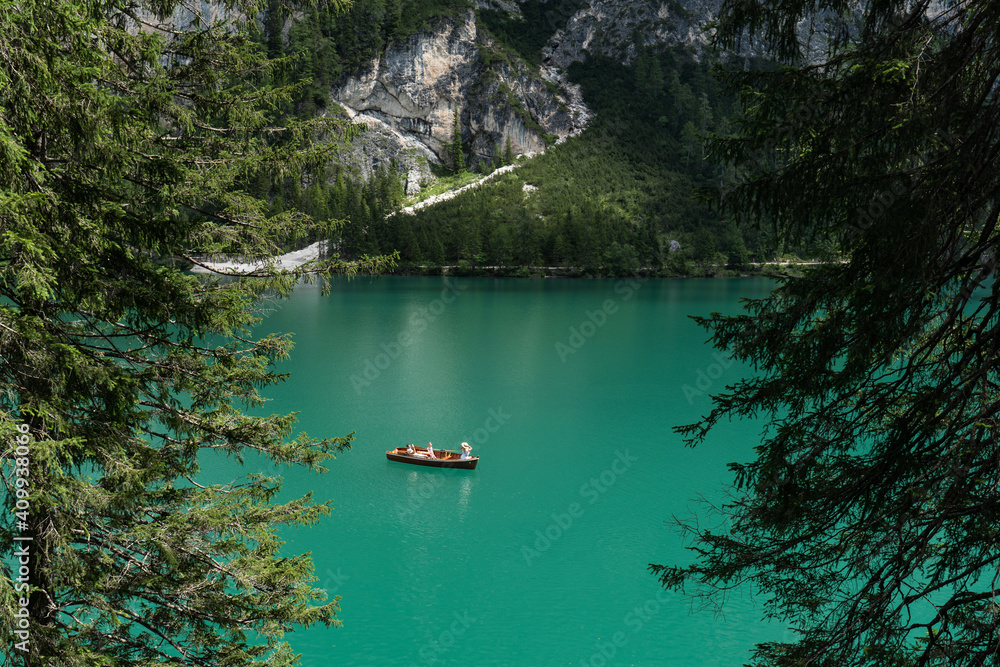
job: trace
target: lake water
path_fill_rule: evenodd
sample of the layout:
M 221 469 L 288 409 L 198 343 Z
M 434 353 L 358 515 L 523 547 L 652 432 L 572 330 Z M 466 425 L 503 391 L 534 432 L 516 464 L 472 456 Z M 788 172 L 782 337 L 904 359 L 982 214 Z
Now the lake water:
M 689 558 L 669 519 L 694 510 L 698 496 L 717 498 L 730 477 L 725 463 L 750 458 L 760 425 L 724 422 L 703 447 L 685 448 L 671 426 L 693 422 L 710 408 L 707 394 L 739 379 L 742 368 L 704 343 L 708 335 L 687 316 L 739 311 L 739 297 L 763 297 L 774 284 L 765 279 L 657 280 L 508 280 L 420 278 L 363 279 L 337 283 L 325 298 L 316 286 L 301 286 L 264 321 L 260 331 L 295 332 L 296 348 L 280 369 L 294 375 L 271 392 L 267 412 L 299 411 L 301 429 L 314 436 L 357 433 L 353 449 L 330 463 L 330 473 L 320 476 L 284 468 L 285 498 L 313 491 L 319 501 L 332 500 L 333 513 L 318 526 L 287 532 L 288 553 L 312 552 L 320 585 L 341 598 L 342 629 L 310 628 L 287 636 L 306 665 L 481 666 L 629 665 L 690 667 L 743 664 L 754 642 L 786 638 L 783 629 L 760 622 L 760 603 L 747 592 L 731 596 L 721 615 L 693 608 L 687 597 L 663 591 L 646 566 L 686 562 Z M 384 450 L 408 443 L 454 449 L 468 441 L 481 458 L 477 471 L 437 470 L 386 461 Z M 215 463 L 212 473 L 227 475 L 231 464 Z

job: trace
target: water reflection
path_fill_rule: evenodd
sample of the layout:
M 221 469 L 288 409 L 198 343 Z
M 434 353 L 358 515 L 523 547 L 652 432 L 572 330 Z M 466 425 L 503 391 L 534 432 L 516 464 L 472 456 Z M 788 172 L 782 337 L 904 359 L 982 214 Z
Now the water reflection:
M 457 522 L 462 522 L 470 511 L 474 481 L 471 471 L 422 469 L 416 468 L 405 473 L 400 491 L 396 497 L 393 521 L 405 530 L 423 534 L 433 534 L 446 531 Z

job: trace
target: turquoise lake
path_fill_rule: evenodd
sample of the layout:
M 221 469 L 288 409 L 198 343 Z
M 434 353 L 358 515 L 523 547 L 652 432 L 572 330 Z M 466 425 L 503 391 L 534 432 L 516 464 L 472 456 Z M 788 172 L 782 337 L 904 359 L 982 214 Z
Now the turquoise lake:
M 688 316 L 740 311 L 740 297 L 763 297 L 775 284 L 767 279 L 615 280 L 527 280 L 447 279 L 439 278 L 360 279 L 334 282 L 332 293 L 322 297 L 318 286 L 301 285 L 289 300 L 277 302 L 259 332 L 295 332 L 293 357 L 279 367 L 291 380 L 268 391 L 267 412 L 299 412 L 299 428 L 314 436 L 355 434 L 354 448 L 332 461 L 325 476 L 283 468 L 285 499 L 312 491 L 319 501 L 332 500 L 333 513 L 318 526 L 286 532 L 288 553 L 312 552 L 320 587 L 341 598 L 341 628 L 310 628 L 287 635 L 305 665 L 491 666 L 622 665 L 695 667 L 744 664 L 755 642 L 787 638 L 783 627 L 761 623 L 761 602 L 747 591 L 730 595 L 720 615 L 679 594 L 663 592 L 647 565 L 683 563 L 691 558 L 669 519 L 697 510 L 697 498 L 719 499 L 731 477 L 725 464 L 750 459 L 761 424 L 724 422 L 701 447 L 686 448 L 671 427 L 692 422 L 710 408 L 708 394 L 738 380 L 744 369 L 705 343 L 707 336 Z M 386 461 L 385 450 L 408 443 L 455 450 L 465 440 L 482 459 L 475 471 L 430 469 Z M 239 474 L 235 465 L 223 460 L 205 472 L 227 478 Z M 248 464 L 242 472 L 262 470 L 260 464 Z

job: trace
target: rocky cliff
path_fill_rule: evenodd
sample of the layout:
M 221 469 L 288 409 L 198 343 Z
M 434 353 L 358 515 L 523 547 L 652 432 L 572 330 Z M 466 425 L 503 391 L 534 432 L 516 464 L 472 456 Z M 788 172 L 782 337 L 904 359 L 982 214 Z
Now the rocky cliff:
M 721 0 L 647 0 L 638 2 L 626 0 L 592 0 L 580 9 L 574 9 L 568 0 L 550 0 L 555 10 L 547 15 L 562 17 L 561 25 L 543 51 L 544 62 L 551 67 L 566 68 L 573 62 L 584 60 L 588 54 L 602 55 L 624 62 L 630 61 L 637 53 L 637 34 L 646 44 L 658 47 L 685 45 L 698 50 L 707 44 L 708 37 L 704 30 L 706 25 L 715 18 Z
M 708 42 L 703 29 L 716 15 L 720 0 L 601 0 L 548 0 L 544 16 L 554 34 L 543 50 L 543 66 L 537 71 L 497 46 L 491 36 L 477 25 L 476 14 L 471 8 L 462 18 L 443 21 L 435 30 L 414 35 L 403 44 L 394 45 L 361 72 L 346 79 L 331 91 L 331 96 L 351 117 L 370 128 L 356 142 L 351 160 L 365 178 L 394 159 L 408 173 L 407 188 L 412 194 L 420 182 L 430 178 L 427 162 L 449 164 L 457 108 L 468 163 L 491 162 L 510 140 L 514 154 L 538 153 L 552 143 L 582 131 L 590 116 L 576 88 L 565 80 L 565 68 L 591 54 L 604 55 L 626 63 L 638 53 L 637 37 L 655 47 L 686 45 L 699 49 Z M 520 0 L 475 0 L 476 8 L 520 13 Z
M 508 141 L 514 154 L 528 154 L 543 151 L 547 145 L 581 131 L 588 117 L 577 90 L 565 82 L 555 70 L 534 71 L 515 57 L 502 51 L 488 34 L 477 26 L 476 15 L 471 9 L 459 18 L 444 20 L 433 30 L 412 36 L 403 43 L 392 45 L 364 70 L 345 79 L 331 91 L 331 98 L 347 111 L 348 116 L 370 128 L 355 143 L 352 161 L 366 178 L 373 168 L 385 167 L 393 158 L 408 174 L 408 189 L 413 192 L 416 182 L 430 177 L 426 162 L 450 164 L 457 113 L 467 163 L 491 162 L 505 151 Z
M 542 68 L 533 68 L 496 44 L 491 35 L 478 24 L 476 10 L 489 9 L 519 15 L 523 3 L 539 0 L 473 0 L 474 7 L 455 18 L 441 19 L 435 27 L 393 44 L 360 71 L 342 80 L 330 90 L 330 97 L 349 117 L 369 128 L 353 144 L 346 159 L 364 179 L 393 162 L 407 174 L 407 189 L 411 194 L 432 177 L 430 164 L 450 165 L 457 118 L 467 164 L 491 163 L 504 153 L 508 143 L 515 155 L 532 154 L 583 130 L 590 117 L 577 88 L 566 81 L 566 67 L 591 55 L 603 55 L 627 63 L 638 53 L 639 41 L 656 49 L 684 44 L 698 51 L 709 42 L 705 29 L 716 16 L 721 0 L 544 0 L 544 22 L 553 35 L 542 50 Z M 198 0 L 173 17 L 174 23 L 187 23 L 197 14 L 202 20 L 226 17 L 223 5 L 216 0 Z

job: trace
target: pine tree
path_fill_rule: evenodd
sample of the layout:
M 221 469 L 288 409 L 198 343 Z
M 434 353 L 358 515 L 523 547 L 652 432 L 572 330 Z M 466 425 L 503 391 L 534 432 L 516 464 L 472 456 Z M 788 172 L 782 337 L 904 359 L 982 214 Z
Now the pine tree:
M 678 429 L 695 445 L 722 419 L 758 415 L 764 422 L 752 462 L 731 464 L 736 485 L 710 530 L 697 521 L 686 524 L 697 555 L 692 565 L 653 568 L 666 586 L 727 594 L 740 585 L 752 586 L 764 601 L 764 614 L 792 628 L 795 639 L 758 646 L 753 665 L 930 666 L 968 667 L 997 664 L 1000 654 L 1000 614 L 998 610 L 1000 443 L 1000 296 L 994 276 L 1000 247 L 1000 63 L 997 53 L 1000 3 L 888 2 L 860 4 L 837 0 L 822 7 L 830 51 L 806 63 L 798 29 L 812 20 L 815 3 L 751 1 L 725 4 L 716 27 L 721 47 L 736 47 L 743 38 L 769 43 L 783 67 L 730 74 L 747 112 L 735 136 L 715 140 L 713 150 L 736 168 L 736 178 L 716 200 L 725 213 L 780 233 L 780 241 L 834 242 L 845 258 L 781 283 L 771 297 L 749 303 L 743 315 L 702 318 L 718 348 L 728 350 L 755 372 L 714 397 L 714 409 L 701 422 Z
M 274 505 L 279 480 L 255 475 L 220 485 L 199 483 L 200 453 L 226 453 L 240 461 L 245 452 L 315 470 L 351 442 L 351 435 L 319 439 L 293 435 L 295 415 L 253 416 L 244 411 L 262 404 L 261 389 L 283 380 L 273 367 L 291 348 L 288 336 L 252 337 L 261 295 L 286 296 L 298 280 L 319 274 L 379 271 L 385 260 L 307 266 L 282 274 L 271 258 L 292 240 L 334 232 L 335 224 L 293 212 L 268 218 L 267 203 L 241 192 L 239 185 L 324 171 L 346 130 L 336 121 L 271 125 L 269 119 L 295 92 L 269 88 L 273 67 L 248 31 L 261 6 L 252 2 L 233 2 L 228 17 L 182 26 L 167 23 L 178 2 L 23 0 L 0 8 L 0 431 L 5 512 L 0 527 L 3 549 L 0 614 L 5 631 L 4 662 L 34 667 L 64 665 L 288 665 L 295 661 L 282 635 L 295 626 L 336 623 L 337 602 L 313 587 L 309 556 L 283 555 L 277 528 L 314 522 L 329 510 L 307 498 Z M 252 278 L 198 278 L 176 268 L 200 262 L 205 253 L 239 256 L 262 262 Z M 329 141 L 309 147 L 308 138 L 322 133 Z M 10 568 L 19 559 L 28 575 Z
M 681 162 L 686 166 L 692 166 L 693 160 L 692 154 L 696 146 L 699 142 L 699 135 L 694 123 L 691 120 L 685 123 L 681 133 L 680 141 L 684 151 L 684 156 Z
M 461 129 L 460 114 L 456 103 L 454 114 L 453 129 L 453 133 L 450 151 L 454 170 L 457 173 L 464 171 L 466 167 Z
M 447 255 L 440 235 L 436 229 L 428 233 L 425 231 L 423 240 L 420 247 L 427 249 L 426 257 L 433 266 L 441 266 L 445 264 Z
M 662 94 L 665 84 L 665 78 L 660 61 L 659 56 L 651 52 L 648 56 L 649 60 L 648 67 L 648 80 L 645 86 L 645 90 L 650 97 L 657 98 Z
M 505 165 L 510 165 L 514 163 L 514 154 L 513 150 L 511 137 L 508 135 L 506 138 L 503 161 Z

